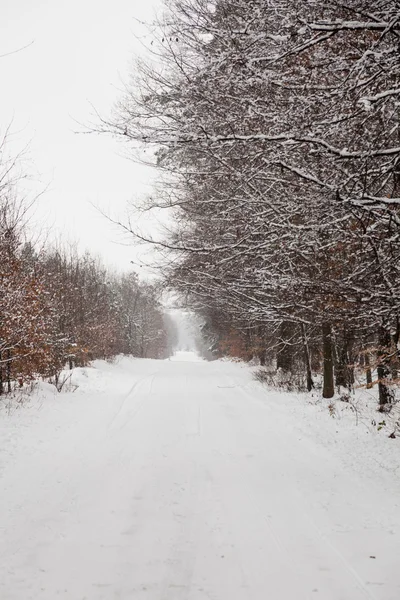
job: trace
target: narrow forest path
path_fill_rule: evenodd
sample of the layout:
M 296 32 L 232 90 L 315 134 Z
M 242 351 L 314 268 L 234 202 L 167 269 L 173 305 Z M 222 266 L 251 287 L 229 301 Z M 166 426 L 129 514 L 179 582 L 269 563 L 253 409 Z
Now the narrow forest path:
M 186 360 L 164 361 L 124 361 L 119 365 L 107 367 L 78 391 L 46 405 L 26 425 L 22 413 L 34 411 L 25 407 L 16 418 L 8 440 L 2 442 L 0 481 L 0 600 L 289 600 L 398 600 L 400 596 L 400 533 L 399 486 L 395 476 L 377 480 L 341 461 L 339 453 L 296 430 L 296 424 L 286 408 L 250 379 L 248 372 L 237 365 Z

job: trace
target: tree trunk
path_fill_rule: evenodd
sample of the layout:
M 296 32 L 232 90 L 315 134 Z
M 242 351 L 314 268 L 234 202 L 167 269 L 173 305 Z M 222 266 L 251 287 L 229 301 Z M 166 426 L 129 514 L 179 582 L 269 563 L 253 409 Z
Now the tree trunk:
M 323 348 L 323 369 L 324 373 L 323 388 L 323 398 L 332 398 L 334 395 L 334 379 L 333 360 L 332 337 L 332 331 L 331 324 L 324 322 L 322 326 Z
M 260 364 L 260 366 L 265 366 L 266 364 L 266 353 L 265 349 L 263 349 L 259 351 L 258 356 Z
M 9 348 L 7 351 L 6 374 L 7 388 L 7 393 L 11 393 L 11 351 Z
M 282 369 L 283 372 L 290 372 L 292 368 L 293 352 L 292 343 L 293 326 L 291 322 L 283 321 L 280 326 L 278 343 L 277 360 L 277 369 Z
M 3 395 L 4 393 L 3 373 L 2 356 L 1 351 L 0 354 L 0 395 Z
M 390 333 L 385 326 L 381 326 L 379 330 L 378 369 L 377 367 L 379 392 L 379 412 L 386 412 L 390 405 L 392 404 L 394 397 L 393 391 L 390 386 L 390 381 L 392 380 L 390 366 L 391 339 Z
M 354 369 L 352 365 L 351 355 L 352 341 L 352 337 L 348 330 L 344 328 L 343 333 L 343 337 L 341 346 L 337 356 L 337 362 L 335 375 L 336 377 L 336 386 L 339 388 L 344 387 L 350 390 L 354 383 Z
M 260 364 L 260 366 L 265 366 L 266 364 L 266 356 L 265 341 L 263 333 L 263 329 L 261 325 L 257 331 L 257 335 L 258 345 L 257 343 L 258 349 L 257 356 L 259 360 Z
M 393 351 L 394 355 L 392 361 L 392 368 L 391 368 L 393 380 L 397 380 L 400 367 L 400 350 L 399 346 L 400 334 L 400 320 L 397 316 L 396 323 L 396 329 L 392 339 L 394 348 Z
M 301 330 L 304 352 L 304 357 L 306 369 L 307 385 L 307 390 L 310 391 L 313 389 L 314 385 L 312 377 L 311 362 L 309 350 L 306 333 L 304 324 L 301 324 Z
M 372 373 L 370 365 L 370 358 L 369 353 L 366 349 L 364 359 L 366 371 L 366 378 L 367 386 L 366 384 L 367 389 L 371 389 L 373 387 L 372 380 Z

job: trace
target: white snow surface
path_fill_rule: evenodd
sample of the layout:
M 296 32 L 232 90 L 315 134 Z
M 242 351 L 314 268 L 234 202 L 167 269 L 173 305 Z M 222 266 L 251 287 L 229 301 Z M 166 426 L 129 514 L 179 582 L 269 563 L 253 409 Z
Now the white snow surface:
M 361 422 L 356 426 L 354 417 L 333 420 L 325 406 L 288 394 L 271 392 L 254 380 L 248 366 L 222 361 L 206 362 L 184 352 L 171 362 L 121 358 L 114 364 L 98 361 L 89 368 L 74 370 L 75 391 L 57 394 L 52 386 L 41 383 L 29 403 L 0 410 L 0 600 L 296 600 L 400 600 L 400 441 L 391 439 Z

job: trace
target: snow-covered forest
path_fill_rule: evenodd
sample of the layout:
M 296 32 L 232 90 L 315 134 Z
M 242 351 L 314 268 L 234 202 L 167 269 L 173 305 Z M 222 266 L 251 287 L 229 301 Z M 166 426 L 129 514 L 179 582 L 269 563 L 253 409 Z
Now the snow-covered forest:
M 0 189 L 0 395 L 8 393 L 40 377 L 48 379 L 58 386 L 60 373 L 67 363 L 71 367 L 84 365 L 97 358 L 107 359 L 121 353 L 150 358 L 164 358 L 170 355 L 174 337 L 174 328 L 170 319 L 162 310 L 159 290 L 152 284 L 140 281 L 134 272 L 121 274 L 115 273 L 105 267 L 98 258 L 87 253 L 81 255 L 72 247 L 38 242 L 37 236 L 29 236 L 29 202 L 18 198 L 19 167 L 16 160 L 7 158 L 5 142 L 0 150 L 1 164 Z
M 0 46 L 9 29 L 11 48 L 0 47 L 0 61 L 16 60 L 1 79 L 21 129 L 0 114 L 0 300 L 0 600 L 400 600 L 400 513 L 400 0 L 147 0 L 146 4 L 127 0 L 70 0 L 66 3 L 8 1 L 7 28 L 0 18 Z M 121 54 L 138 57 L 122 90 L 112 84 Z M 60 230 L 36 214 L 41 201 L 53 205 Z M 24 136 L 24 118 L 31 119 L 35 135 L 30 148 L 17 154 Z M 90 102 L 90 121 L 81 105 L 87 91 L 99 91 L 100 103 Z M 114 253 L 107 232 L 120 236 L 124 251 Z M 138 5 L 157 9 L 156 21 L 146 20 Z M 122 40 L 132 25 L 137 52 Z M 38 178 L 29 176 L 30 150 Z M 69 243 L 70 224 L 77 241 Z
M 162 18 L 148 29 L 149 58 L 138 61 L 130 83 L 110 122 L 103 122 L 103 129 L 121 136 L 135 152 L 145 147 L 144 159 L 155 164 L 162 175 L 162 184 L 145 207 L 165 208 L 174 218 L 174 228 L 163 238 L 152 239 L 164 262 L 165 284 L 180 292 L 205 320 L 205 328 L 216 357 L 225 354 L 247 358 L 258 356 L 261 364 L 275 364 L 288 379 L 296 375 L 310 391 L 314 385 L 313 374 L 323 374 L 323 397 L 333 397 L 335 386 L 352 387 L 355 368 L 364 373 L 366 386 L 378 385 L 380 410 L 385 411 L 394 400 L 399 364 L 400 304 L 400 14 L 397 0 L 310 0 L 167 0 Z M 144 235 L 130 227 L 137 240 Z

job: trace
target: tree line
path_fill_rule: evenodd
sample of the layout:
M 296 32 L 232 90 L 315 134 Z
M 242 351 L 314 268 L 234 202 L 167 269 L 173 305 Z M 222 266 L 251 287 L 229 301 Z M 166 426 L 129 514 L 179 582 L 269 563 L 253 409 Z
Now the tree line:
M 135 273 L 112 273 L 95 257 L 88 253 L 81 255 L 75 250 L 35 244 L 29 239 L 26 226 L 27 214 L 26 202 L 19 202 L 13 161 L 3 161 L 0 182 L 0 395 L 11 392 L 14 388 L 41 377 L 47 378 L 58 386 L 62 369 L 83 366 L 95 359 L 109 359 L 121 353 L 140 357 L 165 358 L 171 354 L 175 335 L 173 325 L 163 311 L 158 288 L 152 284 L 140 281 Z
M 336 386 L 352 387 L 356 365 L 365 370 L 367 386 L 378 385 L 380 410 L 388 410 L 395 399 L 395 385 L 399 370 L 400 300 L 400 9 L 397 0 L 221 0 L 165 0 L 163 16 L 149 30 L 149 58 L 138 62 L 130 83 L 111 120 L 102 124 L 102 129 L 121 136 L 135 149 L 146 146 L 162 176 L 163 185 L 147 206 L 167 209 L 174 214 L 174 229 L 163 239 L 151 240 L 168 259 L 164 272 L 165 283 L 179 291 L 204 318 L 204 329 L 216 351 L 259 356 L 261 363 L 272 362 L 289 377 L 301 370 L 307 389 L 312 389 L 315 370 L 323 374 L 323 396 L 332 398 Z M 144 238 L 131 227 L 136 238 Z

